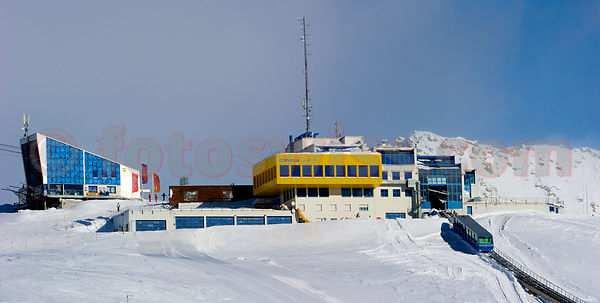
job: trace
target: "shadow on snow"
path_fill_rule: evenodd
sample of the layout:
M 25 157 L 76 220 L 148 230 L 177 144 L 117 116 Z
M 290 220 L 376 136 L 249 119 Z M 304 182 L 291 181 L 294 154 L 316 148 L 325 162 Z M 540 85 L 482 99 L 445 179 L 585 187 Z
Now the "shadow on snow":
M 443 223 L 441 226 L 441 236 L 444 241 L 448 243 L 451 248 L 456 251 L 472 255 L 476 255 L 477 251 L 467 242 L 463 240 L 460 236 L 451 229 L 449 223 Z

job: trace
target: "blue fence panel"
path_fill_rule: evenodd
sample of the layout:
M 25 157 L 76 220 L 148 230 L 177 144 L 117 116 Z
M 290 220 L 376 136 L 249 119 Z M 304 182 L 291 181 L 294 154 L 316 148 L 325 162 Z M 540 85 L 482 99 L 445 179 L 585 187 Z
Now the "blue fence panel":
M 264 216 L 238 216 L 237 219 L 237 225 L 264 225 L 265 221 Z
M 207 216 L 206 219 L 206 226 L 208 227 L 215 226 L 230 225 L 234 225 L 234 217 L 214 216 Z
M 268 216 L 267 219 L 267 224 L 291 224 L 292 222 L 292 217 L 290 216 Z
M 385 216 L 386 219 L 396 219 L 400 218 L 402 219 L 406 218 L 406 213 L 386 213 Z
M 176 229 L 193 229 L 204 228 L 204 217 L 202 216 L 177 216 L 176 218 L 175 216 Z
M 136 231 L 155 231 L 166 230 L 166 220 L 136 220 Z

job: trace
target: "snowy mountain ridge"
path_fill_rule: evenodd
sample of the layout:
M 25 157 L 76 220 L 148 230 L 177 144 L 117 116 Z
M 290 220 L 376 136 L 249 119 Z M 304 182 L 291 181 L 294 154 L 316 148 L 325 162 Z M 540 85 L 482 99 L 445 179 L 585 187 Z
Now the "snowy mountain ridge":
M 481 197 L 494 197 L 516 199 L 555 199 L 564 203 L 566 213 L 573 214 L 600 214 L 600 175 L 600 151 L 592 148 L 572 148 L 562 145 L 541 144 L 500 147 L 460 137 L 444 137 L 428 131 L 415 131 L 409 138 L 400 137 L 395 140 L 396 144 L 404 146 L 416 146 L 418 154 L 433 155 L 455 155 L 465 169 L 477 169 Z

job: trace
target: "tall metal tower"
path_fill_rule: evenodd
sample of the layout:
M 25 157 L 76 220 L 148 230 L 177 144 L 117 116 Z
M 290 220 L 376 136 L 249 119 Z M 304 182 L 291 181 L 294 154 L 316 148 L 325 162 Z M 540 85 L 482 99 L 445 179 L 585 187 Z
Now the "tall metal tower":
M 306 122 L 305 128 L 306 132 L 310 132 L 310 123 L 312 111 L 312 107 L 310 103 L 309 87 L 308 76 L 308 48 L 307 25 L 306 18 L 304 15 L 300 20 L 302 28 L 302 32 L 301 41 L 303 42 L 304 62 L 304 67 L 305 93 L 303 102 L 302 107 L 304 111 L 305 119 L 305 124 Z

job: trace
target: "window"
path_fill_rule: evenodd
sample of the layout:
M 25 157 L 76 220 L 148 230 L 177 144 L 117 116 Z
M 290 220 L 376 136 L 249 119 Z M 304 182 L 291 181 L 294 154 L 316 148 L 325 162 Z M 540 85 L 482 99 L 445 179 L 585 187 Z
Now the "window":
M 111 176 L 112 178 L 116 178 L 117 170 L 116 166 L 115 168 L 114 166 L 111 171 Z
M 290 172 L 289 170 L 289 166 L 287 165 L 280 165 L 280 177 L 289 177 Z
M 298 188 L 297 187 L 296 192 L 297 197 L 306 197 L 307 195 L 306 188 Z
M 351 189 L 349 188 L 341 188 L 341 196 L 344 197 L 350 197 L 351 195 Z
M 292 165 L 291 168 L 291 173 L 292 177 L 300 177 L 300 166 L 298 165 Z
M 401 190 L 399 189 L 393 189 L 393 197 L 401 197 Z
M 370 177 L 379 177 L 379 166 L 375 165 L 371 165 L 369 168 L 370 172 Z
M 325 168 L 325 176 L 328 177 L 334 177 L 334 166 L 332 165 L 326 165 Z
M 406 189 L 405 192 L 405 196 L 408 197 L 412 197 L 413 195 L 413 191 L 410 189 Z
M 315 204 L 315 210 L 318 212 L 322 212 L 323 210 L 323 205 L 321 204 Z
M 341 165 L 336 165 L 336 177 L 345 177 L 346 175 L 345 170 L 345 166 Z
M 363 192 L 365 197 L 373 197 L 373 188 L 364 188 Z
M 382 179 L 384 180 L 388 180 L 388 172 L 386 171 L 382 171 Z
M 97 191 L 97 186 L 88 186 L 88 192 L 92 192 L 96 193 Z
M 114 194 L 116 194 L 116 187 L 114 186 L 108 186 L 108 189 L 109 193 Z
M 369 209 L 368 204 L 359 204 L 359 211 L 365 212 L 363 211 L 369 211 Z
M 313 165 L 313 175 L 316 177 L 322 177 L 323 175 L 323 166 L 319 165 L 315 165 L 314 167 Z
M 350 177 L 356 177 L 357 175 L 357 170 L 356 166 L 348 166 L 347 169 L 347 176 Z
M 344 207 L 344 211 L 346 212 L 350 212 L 352 209 L 351 204 L 345 204 Z
M 359 177 L 368 177 L 368 166 L 366 165 L 360 165 L 359 168 Z
M 337 212 L 337 204 L 330 204 L 329 207 L 329 211 Z
M 96 178 L 99 177 L 98 170 L 98 168 L 96 167 L 92 167 L 92 177 Z
M 361 188 L 352 188 L 352 196 L 355 197 L 362 197 L 363 195 L 363 189 Z
M 389 194 L 388 189 L 381 189 L 380 192 L 380 196 L 383 197 L 388 197 Z
M 329 197 L 329 188 L 320 188 L 318 189 L 319 195 L 319 197 Z
M 185 191 L 184 194 L 184 201 L 195 201 L 197 200 L 198 192 L 199 191 Z
M 312 175 L 312 166 L 308 165 L 303 165 L 302 168 L 302 176 L 305 177 L 311 177 Z
M 406 171 L 408 172 L 404 172 L 404 176 L 405 180 L 413 179 L 412 178 L 412 172 Z
M 316 188 L 308 188 L 308 197 L 318 197 L 318 189 Z
M 397 171 L 393 172 L 392 173 L 392 179 L 395 180 L 400 180 L 400 172 L 395 172 Z

